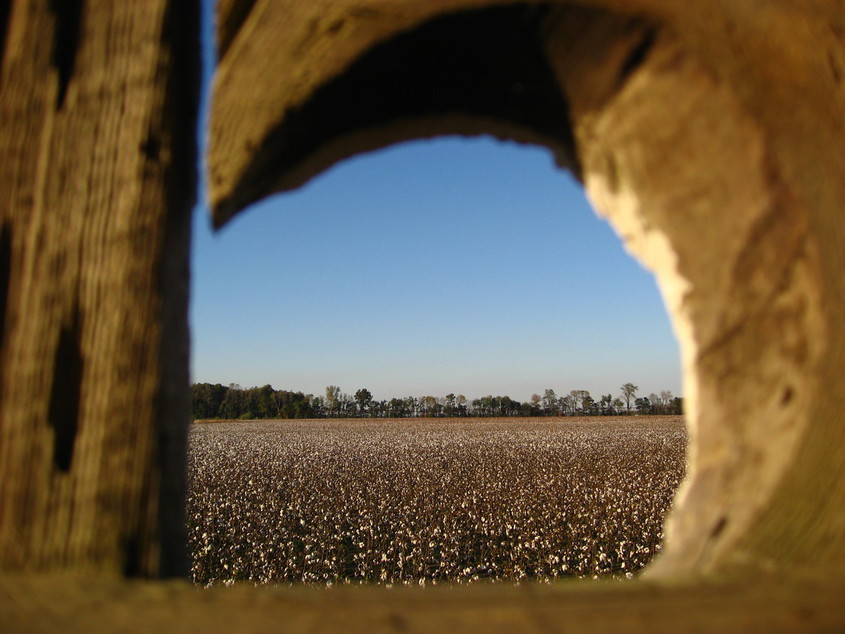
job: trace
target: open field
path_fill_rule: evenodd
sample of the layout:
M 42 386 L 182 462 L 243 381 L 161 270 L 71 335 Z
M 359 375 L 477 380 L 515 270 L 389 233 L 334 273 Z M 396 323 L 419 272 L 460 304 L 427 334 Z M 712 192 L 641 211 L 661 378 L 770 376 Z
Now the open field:
M 194 580 L 203 585 L 236 581 L 327 584 L 351 582 L 408 583 L 469 582 L 485 579 L 515 580 L 614 575 L 629 576 L 641 569 L 660 549 L 662 522 L 684 470 L 686 431 L 681 417 L 593 417 L 549 419 L 369 419 L 212 423 L 193 426 L 189 459 L 188 527 Z

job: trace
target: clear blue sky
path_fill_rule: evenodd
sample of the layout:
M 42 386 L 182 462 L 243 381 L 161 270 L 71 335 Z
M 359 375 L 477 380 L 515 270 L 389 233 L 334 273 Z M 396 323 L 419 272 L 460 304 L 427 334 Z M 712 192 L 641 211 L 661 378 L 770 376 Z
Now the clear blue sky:
M 653 278 L 628 256 L 613 231 L 591 211 L 580 186 L 565 172 L 555 168 L 548 150 L 481 138 L 450 138 L 411 142 L 343 162 L 294 193 L 275 196 L 247 210 L 216 234 L 211 230 L 205 205 L 196 208 L 192 264 L 192 381 L 262 386 L 321 394 L 330 383 L 349 393 L 366 386 L 376 399 L 461 393 L 471 398 L 493 393 L 523 400 L 550 387 L 560 395 L 577 388 L 617 396 L 623 382 L 637 383 L 641 395 L 666 389 L 681 395 L 679 351 Z

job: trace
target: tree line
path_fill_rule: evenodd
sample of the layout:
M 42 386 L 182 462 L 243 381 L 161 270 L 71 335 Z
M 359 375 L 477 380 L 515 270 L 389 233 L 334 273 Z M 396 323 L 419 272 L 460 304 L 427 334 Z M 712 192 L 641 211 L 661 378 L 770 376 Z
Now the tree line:
M 362 388 L 350 395 L 333 385 L 327 386 L 324 395 L 314 395 L 275 389 L 270 386 L 243 388 L 235 383 L 229 385 L 198 383 L 191 386 L 193 419 L 267 419 L 371 417 L 376 418 L 449 417 L 605 416 L 629 414 L 682 414 L 684 400 L 667 390 L 637 398 L 638 386 L 628 382 L 621 387 L 620 395 L 605 394 L 596 399 L 586 390 L 571 390 L 568 394 L 559 395 L 552 389 L 546 389 L 543 394 L 533 394 L 529 401 L 519 402 L 507 396 L 486 396 L 470 400 L 461 394 L 450 393 L 443 397 L 427 396 L 375 400 L 368 389 Z

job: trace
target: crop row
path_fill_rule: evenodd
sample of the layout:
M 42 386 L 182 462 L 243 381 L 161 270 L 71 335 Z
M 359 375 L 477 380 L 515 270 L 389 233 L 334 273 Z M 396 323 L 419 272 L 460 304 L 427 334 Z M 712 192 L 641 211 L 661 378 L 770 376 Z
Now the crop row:
M 663 519 L 683 474 L 686 437 L 682 418 L 664 419 L 418 420 L 260 422 L 196 425 L 192 431 L 189 458 L 188 526 L 194 581 L 205 585 L 238 581 L 326 584 L 355 582 L 400 583 L 470 582 L 483 579 L 510 580 L 636 574 L 661 548 Z

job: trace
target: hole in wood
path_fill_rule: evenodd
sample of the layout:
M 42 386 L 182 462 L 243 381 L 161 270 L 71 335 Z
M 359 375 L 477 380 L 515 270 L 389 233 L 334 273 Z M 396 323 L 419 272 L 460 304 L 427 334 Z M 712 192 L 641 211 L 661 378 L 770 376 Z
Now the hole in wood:
M 55 466 L 59 471 L 68 472 L 71 468 L 78 428 L 84 362 L 81 347 L 81 318 L 75 309 L 69 322 L 61 329 L 55 355 L 54 383 L 51 392 L 48 419 L 53 431 L 53 458 Z
M 321 418 L 310 421 L 206 423 L 192 430 L 188 514 L 194 578 L 198 583 L 270 582 L 411 584 L 633 575 L 659 551 L 663 518 L 684 470 L 685 430 L 682 418 L 649 416 L 678 411 L 668 387 L 678 391 L 677 349 L 653 282 L 623 251 L 613 233 L 593 216 L 578 186 L 552 169 L 546 153 L 492 142 L 443 140 L 410 144 L 353 161 L 316 180 L 303 191 L 267 201 L 231 223 L 219 236 L 200 236 L 194 261 L 194 405 L 197 418 Z M 625 400 L 619 388 L 633 378 L 632 389 Z

